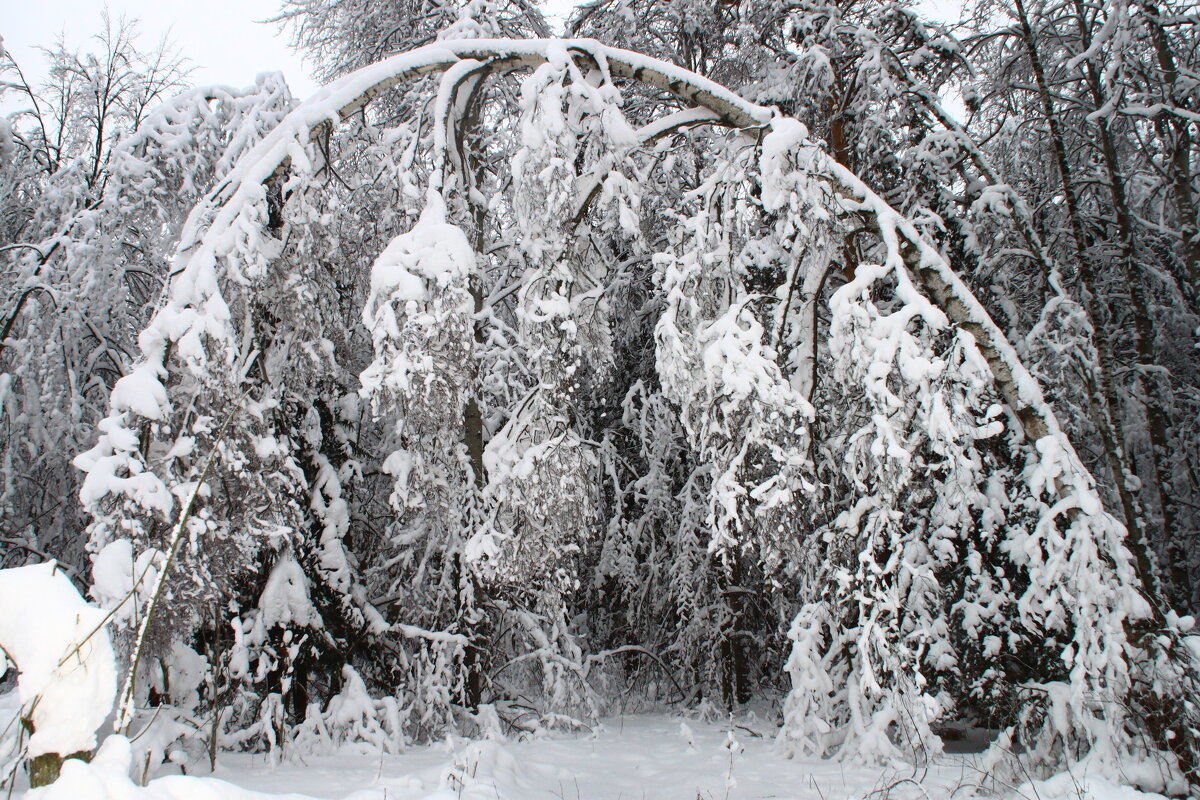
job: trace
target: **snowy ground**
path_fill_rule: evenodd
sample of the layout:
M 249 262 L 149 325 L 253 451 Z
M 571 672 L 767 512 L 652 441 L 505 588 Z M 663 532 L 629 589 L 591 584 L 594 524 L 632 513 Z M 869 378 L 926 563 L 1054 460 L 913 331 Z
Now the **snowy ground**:
M 785 759 L 775 751 L 769 725 L 756 725 L 753 720 L 734 728 L 731 748 L 728 724 L 704 722 L 661 714 L 608 718 L 594 735 L 522 741 L 451 741 L 390 756 L 346 755 L 311 757 L 275 763 L 263 755 L 224 754 L 213 777 L 160 776 L 143 789 L 129 782 L 123 769 L 101 754 L 92 766 L 70 761 L 58 785 L 29 794 L 29 800 L 362 800 L 748 800 L 760 798 L 810 800 L 961 800 L 982 795 L 1020 800 L 1163 800 L 1095 778 L 1066 775 L 1025 787 L 980 786 L 979 755 L 951 754 L 920 770 L 904 764 L 872 768 L 832 761 Z
M 413 749 L 406 754 L 386 757 L 350 756 L 307 758 L 304 764 L 290 763 L 271 766 L 263 756 L 225 754 L 216 776 L 252 790 L 275 793 L 298 793 L 320 798 L 355 800 L 400 800 L 466 798 L 517 800 L 719 800 L 739 798 L 799 798 L 815 800 L 848 800 L 852 798 L 944 798 L 966 795 L 978 775 L 972 756 L 952 756 L 927 771 L 900 764 L 891 769 L 866 769 L 836 762 L 786 759 L 775 752 L 772 726 L 749 721 L 742 727 L 735 727 L 731 758 L 728 723 L 708 723 L 666 715 L 644 715 L 607 719 L 594 736 L 510 742 L 457 742 Z

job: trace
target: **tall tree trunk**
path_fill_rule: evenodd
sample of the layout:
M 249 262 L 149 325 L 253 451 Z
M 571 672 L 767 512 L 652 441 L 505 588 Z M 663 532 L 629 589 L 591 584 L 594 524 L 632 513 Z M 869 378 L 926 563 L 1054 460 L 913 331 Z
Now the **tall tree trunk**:
M 1181 235 L 1183 256 L 1191 283 L 1190 292 L 1193 305 L 1200 305 L 1200 221 L 1192 181 L 1191 158 L 1193 139 L 1189 123 L 1176 114 L 1160 112 L 1156 119 L 1156 127 L 1170 156 L 1171 189 Z M 1140 3 L 1143 12 L 1142 19 L 1147 26 L 1161 75 L 1163 100 L 1174 107 L 1180 74 L 1170 42 L 1162 25 L 1160 11 L 1156 2 Z
M 718 586 L 721 597 L 721 608 L 723 617 L 720 621 L 719 645 L 720 667 L 720 689 L 726 709 L 732 711 L 738 705 L 750 700 L 749 671 L 745 648 L 745 599 L 746 589 L 741 585 L 742 573 L 740 553 L 732 551 L 727 554 L 727 560 L 719 558 L 714 565 L 718 572 Z
M 1158 585 L 1158 573 L 1146 535 L 1144 516 L 1139 502 L 1130 487 L 1134 473 L 1130 466 L 1118 425 L 1120 408 L 1113 380 L 1113 356 L 1107 339 L 1098 325 L 1105 317 L 1097 292 L 1088 236 L 1083 226 L 1077 193 L 1063 133 L 1054 105 L 1024 0 L 1015 0 L 1022 40 L 1034 74 L 1044 117 L 1048 127 L 1062 187 L 1076 259 L 1083 304 L 1089 318 L 1096 355 L 1096 369 L 1088 388 L 1089 406 L 1104 448 L 1106 461 L 1121 504 L 1132 548 L 1147 591 L 1155 592 Z
M 485 588 L 471 569 L 465 565 L 461 553 L 455 556 L 459 588 L 460 614 L 469 643 L 464 654 L 464 706 L 474 710 L 482 703 L 485 680 L 481 655 L 489 650 L 489 630 L 480 608 L 486 597 Z M 487 338 L 478 316 L 483 309 L 485 278 L 481 262 L 486 248 L 485 228 L 487 209 L 471 199 L 470 187 L 464 187 L 464 193 L 473 221 L 472 249 L 476 253 L 477 269 L 469 284 L 475 319 L 473 330 L 476 354 Z M 478 395 L 472 394 L 464 408 L 464 439 L 474 484 L 476 503 L 487 483 L 487 474 L 484 459 L 486 432 Z M 467 142 L 480 123 L 477 93 L 482 77 L 471 83 L 467 111 L 462 124 L 462 135 L 459 144 L 462 149 L 463 180 L 477 183 L 483 179 L 483 166 Z M 477 392 L 481 382 L 475 374 L 472 384 Z M 477 361 L 471 371 L 474 376 L 477 368 Z
M 1162 516 L 1162 533 L 1170 558 L 1169 571 L 1176 606 L 1186 607 L 1191 605 L 1193 594 L 1187 560 L 1188 546 L 1180 537 L 1176 504 L 1170 485 L 1171 475 L 1170 439 L 1171 421 L 1167 410 L 1169 406 L 1166 389 L 1156 373 L 1157 357 L 1151 312 L 1143 270 L 1137 266 L 1132 214 L 1130 210 L 1119 156 L 1109 123 L 1103 116 L 1092 116 L 1092 124 L 1098 134 L 1116 220 L 1119 248 L 1119 260 L 1131 299 L 1131 312 L 1134 325 L 1134 345 L 1138 361 L 1137 376 L 1146 398 L 1145 409 L 1150 447 L 1150 464 Z M 1084 61 L 1086 82 L 1094 108 L 1101 109 L 1107 104 L 1106 92 L 1093 60 Z M 1085 11 L 1080 0 L 1075 0 L 1076 18 L 1081 43 L 1086 50 L 1092 44 L 1091 35 L 1085 24 Z

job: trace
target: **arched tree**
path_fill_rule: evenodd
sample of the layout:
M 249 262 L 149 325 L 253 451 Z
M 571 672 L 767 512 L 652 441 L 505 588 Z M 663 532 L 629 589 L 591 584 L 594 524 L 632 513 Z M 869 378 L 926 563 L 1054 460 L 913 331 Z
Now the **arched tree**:
M 388 689 L 393 736 L 436 734 L 486 703 L 533 702 L 549 723 L 595 711 L 628 674 L 612 658 L 653 656 L 678 684 L 675 666 L 691 667 L 683 692 L 739 701 L 750 680 L 785 674 L 790 685 L 782 737 L 794 751 L 879 758 L 940 748 L 933 726 L 985 697 L 1011 700 L 1006 742 L 1019 730 L 1032 761 L 1056 767 L 1086 755 L 1115 769 L 1123 757 L 1156 752 L 1192 780 L 1192 725 L 1151 711 L 1192 701 L 1191 667 L 1171 618 L 1145 596 L 1142 568 L 1014 348 L 944 257 L 902 216 L 815 142 L 802 124 L 676 66 L 586 40 L 444 40 L 343 76 L 280 122 L 188 217 L 168 298 L 140 338 L 141 360 L 117 385 L 96 446 L 80 460 L 96 544 L 132 538 L 135 552 L 157 551 L 157 579 L 133 645 L 130 687 L 140 658 L 198 634 L 203 621 L 180 613 L 155 637 L 156 615 L 221 589 L 241 596 L 234 649 L 254 736 L 287 735 L 284 711 L 302 660 L 321 657 L 325 675 L 343 675 L 307 697 L 333 704 L 365 684 Z M 659 547 L 685 557 L 679 570 L 640 574 L 667 593 L 656 655 L 647 640 L 608 646 L 644 629 L 595 604 L 617 578 Z M 830 263 L 847 236 L 857 239 L 853 278 L 829 298 L 830 330 L 817 358 L 785 357 L 814 330 L 793 292 Z M 433 92 L 402 122 L 376 126 L 358 112 L 409 81 L 435 73 Z M 682 104 L 631 124 L 620 87 L 639 80 Z M 675 158 L 679 137 L 706 137 L 710 159 Z M 370 500 L 352 485 L 384 487 L 392 508 L 372 523 Z M 813 369 L 832 401 L 820 421 L 809 396 Z M 771 607 L 747 607 L 753 584 L 771 584 Z M 301 724 L 316 727 L 322 710 L 311 705 Z M 339 647 L 341 631 L 352 630 L 357 647 Z

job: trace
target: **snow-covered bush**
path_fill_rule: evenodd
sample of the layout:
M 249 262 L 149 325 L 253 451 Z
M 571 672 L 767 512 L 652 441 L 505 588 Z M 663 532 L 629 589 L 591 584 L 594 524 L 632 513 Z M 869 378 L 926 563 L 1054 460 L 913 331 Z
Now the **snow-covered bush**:
M 97 732 L 112 710 L 116 691 L 116 664 L 103 610 L 87 603 L 66 575 L 52 562 L 0 570 L 0 668 L 16 670 L 15 702 L 0 701 L 0 708 L 14 712 L 15 718 L 0 719 L 0 766 L 3 782 L 9 782 L 17 766 L 14 759 L 23 755 L 35 763 L 48 757 L 56 761 L 35 768 L 34 782 L 47 782 L 57 776 L 59 760 L 69 756 L 89 756 L 97 743 Z

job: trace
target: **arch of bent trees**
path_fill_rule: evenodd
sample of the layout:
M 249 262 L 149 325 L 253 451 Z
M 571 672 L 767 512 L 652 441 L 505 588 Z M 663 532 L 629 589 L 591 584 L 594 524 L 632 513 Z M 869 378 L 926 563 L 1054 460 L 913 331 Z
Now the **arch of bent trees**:
M 585 39 L 473 39 L 440 42 L 391 57 L 335 80 L 292 111 L 279 126 L 258 144 L 190 215 L 175 266 L 186 271 L 189 262 L 233 225 L 242 201 L 285 179 L 293 156 L 305 142 L 327 135 L 333 127 L 363 109 L 372 99 L 397 86 L 435 73 L 446 73 L 444 80 L 463 82 L 481 73 L 498 74 L 536 67 L 564 54 L 587 60 L 614 79 L 638 80 L 664 91 L 693 106 L 664 117 L 637 132 L 647 142 L 685 126 L 707 123 L 758 134 L 783 118 L 777 110 L 751 103 L 720 84 L 661 60 Z M 943 256 L 920 236 L 913 225 L 824 150 L 817 149 L 809 168 L 827 182 L 849 212 L 859 217 L 865 228 L 877 232 L 898 264 L 952 323 L 972 335 L 993 376 L 997 392 L 1021 424 L 1024 437 L 1031 446 L 1046 437 L 1055 437 L 1077 467 L 1076 475 L 1056 478 L 1051 488 L 1060 500 L 1074 491 L 1079 481 L 1094 482 L 1078 461 L 1039 385 L 1020 361 L 1013 346 Z M 1144 586 L 1152 585 L 1141 542 L 1131 542 Z M 187 230 L 194 232 L 189 244 Z
M 185 305 L 198 301 L 214 288 L 201 274 L 211 267 L 220 242 L 244 220 L 239 210 L 273 191 L 282 192 L 292 161 L 306 158 L 305 145 L 364 108 L 374 98 L 403 83 L 436 73 L 444 73 L 439 105 L 460 86 L 482 75 L 507 73 L 570 57 L 584 59 L 612 78 L 645 82 L 691 105 L 689 109 L 666 115 L 637 132 L 647 142 L 688 125 L 713 124 L 757 134 L 785 120 L 777 111 L 748 102 L 726 88 L 686 70 L 643 55 L 606 46 L 591 40 L 473 40 L 439 42 L 370 65 L 331 83 L 293 111 L 239 162 L 225 179 L 189 214 L 174 263 L 170 302 Z M 1013 346 L 941 254 L 918 234 L 914 226 L 823 150 L 815 149 L 806 167 L 830 186 L 848 214 L 854 214 L 865 228 L 875 230 L 889 252 L 889 265 L 904 271 L 957 328 L 970 334 L 991 371 L 997 391 L 1021 425 L 1024 438 L 1033 449 L 1049 438 L 1068 458 L 1071 467 L 1053 478 L 1047 488 L 1070 509 L 1070 498 L 1081 489 L 1092 489 L 1094 482 L 1075 455 L 1040 388 L 1018 358 Z M 120 699 L 117 728 L 128 722 L 136 664 L 153 610 L 148 608 L 138 628 L 133 668 L 128 671 Z M 1143 587 L 1153 585 L 1142 542 L 1131 542 Z M 591 186 L 583 185 L 579 217 L 600 185 L 598 180 Z M 148 367 L 157 373 L 154 352 L 143 347 L 146 359 L 134 369 Z M 161 569 L 152 595 L 155 599 L 168 572 Z M 174 531 L 171 552 L 178 546 L 182 521 Z M 53 754 L 55 761 L 49 767 L 56 776 L 60 756 Z
M 723 86 L 666 62 L 587 40 L 538 39 L 510 40 L 473 39 L 436 43 L 374 63 L 329 84 L 298 106 L 252 149 L 190 214 L 180 235 L 166 307 L 159 309 L 139 342 L 143 357 L 114 389 L 110 424 L 128 430 L 124 412 L 155 420 L 167 411 L 166 361 L 196 358 L 170 346 L 187 338 L 188 351 L 203 351 L 204 315 L 212 299 L 222 309 L 218 263 L 254 225 L 275 230 L 275 204 L 285 199 L 290 177 L 311 169 L 310 148 L 384 92 L 429 75 L 442 75 L 435 107 L 435 131 L 444 132 L 459 89 L 471 90 L 481 78 L 573 59 L 614 80 L 640 81 L 676 97 L 689 107 L 648 124 L 636 133 L 646 143 L 686 126 L 709 124 L 741 131 L 750 138 L 799 124 L 775 110 L 748 102 Z M 1101 510 L 1093 479 L 1075 453 L 1038 386 L 1001 330 L 937 249 L 921 238 L 914 226 L 820 147 L 806 148 L 802 169 L 821 181 L 847 216 L 878 236 L 886 250 L 886 265 L 911 281 L 959 330 L 969 335 L 991 371 L 997 393 L 1018 422 L 1028 447 L 1054 466 L 1039 477 L 1036 492 L 1050 494 L 1048 515 L 1086 521 L 1088 517 L 1105 516 L 1106 545 L 1121 552 L 1088 552 L 1088 564 L 1117 570 L 1122 588 L 1145 592 L 1154 582 L 1144 543 L 1129 540 L 1129 554 L 1121 547 L 1122 527 Z M 1146 598 L 1150 616 L 1113 611 L 1128 642 L 1183 663 L 1182 649 L 1145 634 L 1164 628 L 1162 612 L 1153 598 Z M 169 571 L 161 569 L 135 638 L 133 662 L 118 701 L 118 727 L 127 726 L 132 717 L 133 680 L 155 602 Z M 96 469 L 110 473 L 135 435 L 105 442 Z M 1105 637 L 1117 631 L 1090 618 L 1082 620 L 1087 647 L 1108 653 Z M 167 545 L 168 563 L 182 539 L 185 521 L 213 458 L 211 454 Z M 1188 748 L 1194 740 L 1184 727 L 1156 720 L 1151 736 L 1164 751 L 1180 731 Z M 575 219 L 580 219 L 604 177 L 581 180 Z M 1072 671 L 1081 698 L 1106 677 Z M 242 255 L 266 258 L 254 245 Z M 1186 772 L 1194 774 L 1190 755 L 1184 754 Z M 1119 676 L 1123 694 L 1130 691 L 1130 683 Z M 125 380 L 134 392 L 118 392 Z M 1078 574 L 1062 578 L 1073 587 Z M 133 404 L 130 394 L 146 395 Z M 1094 713 L 1079 707 L 1083 719 Z

